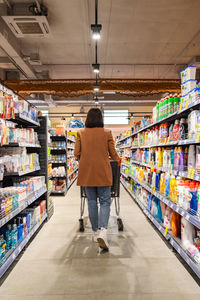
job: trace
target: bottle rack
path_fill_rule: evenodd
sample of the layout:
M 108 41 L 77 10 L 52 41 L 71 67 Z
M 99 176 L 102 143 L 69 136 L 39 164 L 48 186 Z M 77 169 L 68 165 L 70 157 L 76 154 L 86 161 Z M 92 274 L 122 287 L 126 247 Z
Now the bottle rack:
M 31 193 L 27 197 L 19 207 L 11 212 L 11 213 L 0 219 L 0 227 L 5 225 L 20 213 L 26 208 L 27 208 L 37 200 L 46 200 L 46 210 L 34 226 L 30 228 L 23 240 L 19 243 L 17 243 L 16 248 L 7 252 L 5 257 L 5 261 L 0 266 L 0 278 L 5 273 L 15 260 L 22 250 L 27 244 L 35 233 L 41 226 L 44 221 L 48 218 L 48 190 L 47 185 L 48 181 L 47 166 L 47 144 L 46 140 L 47 134 L 47 117 L 39 117 L 38 122 L 34 121 L 29 118 L 25 117 L 21 114 L 15 116 L 13 120 L 18 126 L 22 126 L 28 128 L 34 127 L 34 130 L 38 133 L 38 137 L 40 145 L 33 145 L 22 143 L 8 145 L 14 147 L 27 147 L 27 153 L 33 153 L 37 152 L 39 155 L 39 160 L 40 166 L 35 168 L 31 167 L 21 172 L 10 174 L 5 174 L 3 181 L 3 187 L 14 185 L 12 179 L 21 176 L 30 174 L 30 177 L 35 176 L 45 176 L 45 186 L 44 186 L 38 190 Z
M 63 161 L 59 161 L 51 160 L 50 163 L 52 164 L 52 168 L 58 167 L 60 166 L 64 166 L 65 170 L 65 174 L 59 175 L 53 175 L 51 176 L 51 180 L 61 179 L 65 179 L 65 183 L 66 182 L 62 190 L 53 190 L 51 191 L 51 195 L 64 195 L 65 197 L 67 190 L 67 175 L 66 177 L 67 171 L 67 136 L 63 134 L 57 134 L 59 135 L 54 134 L 52 135 L 51 136 L 51 141 L 54 142 L 64 142 L 66 143 L 66 147 L 51 147 L 51 156 L 62 154 L 65 155 L 65 160 Z
M 78 173 L 78 166 L 77 166 L 72 170 L 69 172 L 69 165 L 68 163 L 67 180 L 68 178 L 67 184 L 67 188 L 69 189 L 75 181 L 77 179 Z M 68 157 L 68 161 L 69 163 L 69 158 L 73 159 L 75 158 L 74 154 L 74 150 L 73 153 L 72 154 L 72 149 L 73 151 L 75 146 L 75 140 L 71 139 L 68 135 L 67 140 L 67 147 L 68 151 L 70 151 L 71 152 L 68 156 L 67 159 Z
M 72 153 L 74 149 L 75 143 L 75 141 L 71 138 L 67 136 L 67 131 L 65 135 L 61 134 L 59 135 L 55 135 L 57 134 L 51 135 L 51 138 L 52 142 L 56 142 L 63 141 L 67 144 L 65 148 L 59 147 L 51 147 L 51 155 L 55 154 L 64 154 L 66 158 L 65 161 L 51 161 L 53 167 L 65 166 L 65 174 L 59 175 L 53 175 L 52 174 L 51 179 L 65 179 L 66 183 L 65 187 L 61 190 L 57 190 L 52 191 L 51 195 L 65 195 L 67 191 L 75 181 L 77 177 L 78 167 L 77 167 L 68 174 L 68 167 L 69 169 L 68 161 L 70 158 L 74 158 L 74 153 Z M 70 151 L 70 154 L 68 154 L 68 151 Z
M 162 172 L 166 172 L 172 175 L 179 176 L 200 182 L 200 177 L 194 168 L 188 168 L 183 171 L 178 171 L 171 169 L 173 168 L 168 169 L 139 161 L 132 159 L 132 153 L 138 149 L 161 147 L 168 147 L 200 144 L 200 134 L 198 133 L 190 138 L 186 137 L 182 140 L 175 141 L 171 142 L 167 141 L 164 143 L 160 143 L 156 145 L 132 145 L 132 138 L 136 137 L 140 133 L 152 128 L 155 126 L 165 122 L 172 122 L 187 116 L 194 109 L 200 109 L 200 100 L 197 101 L 188 105 L 183 111 L 181 105 L 176 113 L 175 112 L 166 118 L 142 128 L 131 134 L 118 140 L 117 145 L 117 149 L 121 154 L 122 157 L 129 158 L 130 163 L 122 162 L 121 179 L 121 183 L 131 196 L 137 203 L 147 217 L 161 233 L 164 237 L 196 274 L 199 279 L 200 277 L 200 264 L 196 263 L 194 259 L 188 254 L 187 250 L 183 248 L 182 244 L 180 239 L 173 236 L 163 224 L 158 221 L 137 197 L 131 189 L 130 180 L 132 180 L 157 198 L 196 227 L 196 228 L 200 229 L 200 215 L 195 215 L 191 212 L 185 210 L 177 204 L 173 202 L 154 188 L 143 181 L 142 182 L 128 172 L 123 172 L 123 168 L 129 168 L 133 164 L 149 168 L 154 168 Z M 131 150 L 126 152 L 125 149 L 129 149 Z

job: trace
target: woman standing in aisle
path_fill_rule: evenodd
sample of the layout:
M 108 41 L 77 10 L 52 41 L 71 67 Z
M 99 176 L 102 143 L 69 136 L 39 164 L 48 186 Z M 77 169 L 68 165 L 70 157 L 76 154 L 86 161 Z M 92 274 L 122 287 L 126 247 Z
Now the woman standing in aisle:
M 108 249 L 109 247 L 107 239 L 107 229 L 110 213 L 111 196 L 112 176 L 112 171 L 110 163 L 109 154 L 114 161 L 120 161 L 120 158 L 116 152 L 111 131 L 104 128 L 103 117 L 100 109 L 96 108 L 92 108 L 88 113 L 85 125 L 86 129 L 81 129 L 77 134 L 77 138 L 75 146 L 75 155 L 79 161 L 79 169 L 77 186 L 84 186 L 88 200 L 88 204 L 89 216 L 93 232 L 93 240 L 99 243 L 99 246 L 103 249 Z M 99 198 L 100 206 L 100 213 L 98 214 L 97 198 Z

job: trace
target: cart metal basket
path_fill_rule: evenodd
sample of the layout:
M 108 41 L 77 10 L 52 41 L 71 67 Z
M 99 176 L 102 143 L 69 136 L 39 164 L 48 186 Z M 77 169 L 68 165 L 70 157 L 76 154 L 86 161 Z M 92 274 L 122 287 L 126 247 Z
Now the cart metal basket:
M 111 188 L 111 197 L 112 203 L 114 200 L 115 205 L 115 209 L 117 217 L 118 229 L 119 231 L 123 231 L 123 223 L 120 217 L 120 199 L 119 201 L 120 195 L 120 167 L 116 161 L 110 161 L 112 169 L 113 180 L 113 184 Z M 80 217 L 79 221 L 80 229 L 79 227 L 80 232 L 84 232 L 85 229 L 83 215 L 84 215 L 85 203 L 85 202 L 87 198 L 86 194 L 85 189 L 86 188 L 82 187 L 80 189 L 81 198 L 80 213 Z

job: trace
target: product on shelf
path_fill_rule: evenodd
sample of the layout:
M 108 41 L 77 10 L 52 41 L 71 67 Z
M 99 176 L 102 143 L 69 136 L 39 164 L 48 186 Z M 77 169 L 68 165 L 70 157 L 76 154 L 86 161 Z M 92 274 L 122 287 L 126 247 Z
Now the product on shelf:
M 34 170 L 34 168 L 39 167 L 39 155 L 36 153 L 27 153 L 27 149 L 22 147 L 17 148 L 15 147 L 8 147 L 6 148 L 0 148 L 0 156 L 2 156 L 1 161 L 3 161 L 5 170 L 7 174 L 12 173 L 20 172 L 24 172 Z
M 59 166 L 61 167 L 54 167 L 52 170 L 52 174 L 51 172 L 52 176 L 65 176 L 66 174 L 65 167 L 63 166 Z
M 66 179 L 56 178 L 57 179 L 53 179 L 52 182 L 52 189 L 53 193 L 55 191 L 64 192 L 66 188 Z
M 66 131 L 65 125 L 56 125 L 56 134 L 59 135 L 65 135 L 65 131 Z

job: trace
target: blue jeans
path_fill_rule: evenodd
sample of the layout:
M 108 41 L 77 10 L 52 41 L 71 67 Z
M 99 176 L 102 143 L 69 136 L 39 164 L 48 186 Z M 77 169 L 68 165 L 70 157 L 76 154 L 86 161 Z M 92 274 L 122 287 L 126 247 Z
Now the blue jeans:
M 88 199 L 88 204 L 89 216 L 93 231 L 99 230 L 97 229 L 99 228 L 107 228 L 110 214 L 111 194 L 111 188 L 110 186 L 106 186 L 104 187 L 85 187 L 86 195 Z M 98 215 L 98 211 L 97 198 L 99 198 L 100 208 L 100 212 Z

